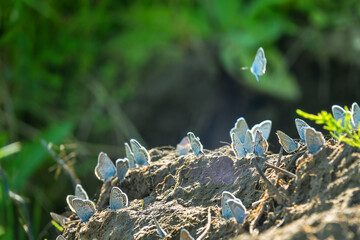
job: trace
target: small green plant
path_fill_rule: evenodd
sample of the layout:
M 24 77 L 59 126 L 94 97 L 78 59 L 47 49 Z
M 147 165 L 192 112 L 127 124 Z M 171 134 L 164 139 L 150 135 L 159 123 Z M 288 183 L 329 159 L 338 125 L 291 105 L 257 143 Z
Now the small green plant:
M 297 114 L 305 118 L 313 121 L 317 124 L 322 125 L 324 129 L 329 131 L 332 136 L 339 141 L 344 142 L 350 145 L 355 147 L 360 148 L 360 133 L 359 128 L 354 129 L 351 123 L 351 114 L 346 106 L 344 108 L 346 111 L 344 122 L 342 124 L 342 120 L 336 121 L 332 115 L 326 111 L 322 111 L 316 115 L 307 113 L 299 109 L 296 110 Z

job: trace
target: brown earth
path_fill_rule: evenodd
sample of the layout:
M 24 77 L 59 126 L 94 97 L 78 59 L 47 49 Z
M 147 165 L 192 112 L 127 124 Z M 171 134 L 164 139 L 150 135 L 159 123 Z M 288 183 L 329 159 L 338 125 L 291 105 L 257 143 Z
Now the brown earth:
M 309 155 L 305 147 L 293 154 L 284 155 L 278 164 L 278 154 L 268 154 L 262 157 L 252 158 L 236 158 L 228 145 L 210 152 L 205 150 L 205 156 L 196 157 L 191 153 L 185 156 L 176 156 L 173 147 L 163 147 L 150 150 L 151 165 L 135 169 L 131 169 L 123 182 L 119 184 L 116 178 L 102 186 L 96 205 L 98 212 L 86 223 L 80 223 L 77 216 L 73 214 L 70 221 L 65 227 L 63 235 L 68 239 L 160 239 L 151 216 L 152 212 L 162 227 L 168 234 L 167 239 L 179 239 L 180 230 L 185 227 L 195 239 L 203 233 L 208 222 L 207 217 L 208 207 L 211 212 L 210 228 L 204 239 L 360 239 L 360 150 L 347 145 L 329 141 L 316 155 Z M 221 218 L 221 195 L 223 191 L 229 191 L 242 200 L 250 214 L 242 225 L 238 225 L 234 218 L 227 221 Z M 129 207 L 112 212 L 107 208 L 109 204 L 109 193 L 112 186 L 119 186 L 129 196 Z M 279 190 L 281 197 L 275 197 L 255 168 L 253 161 L 258 162 L 267 177 Z M 266 161 L 296 174 L 296 178 L 280 173 L 262 163 Z M 259 204 L 253 207 L 252 203 L 260 200 Z

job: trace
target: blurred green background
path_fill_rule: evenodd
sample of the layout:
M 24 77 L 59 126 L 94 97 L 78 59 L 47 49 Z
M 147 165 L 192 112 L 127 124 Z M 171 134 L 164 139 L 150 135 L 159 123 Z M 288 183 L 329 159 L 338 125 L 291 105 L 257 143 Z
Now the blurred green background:
M 332 104 L 347 105 L 360 100 L 360 59 L 360 5 L 358 0 L 331 1 L 295 0 L 213 0 L 153 1 L 145 0 L 117 1 L 113 0 L 91 1 L 0 0 L 0 148 L 0 167 L 5 172 L 10 190 L 21 195 L 29 207 L 34 239 L 54 239 L 60 233 L 51 225 L 49 212 L 64 213 L 66 205 L 65 196 L 74 192 L 70 181 L 40 144 L 40 138 L 53 143 L 53 149 L 72 167 L 91 198 L 96 199 L 101 183 L 93 174 L 99 152 L 106 152 L 114 159 L 124 156 L 123 143 L 134 137 L 149 148 L 166 145 L 176 145 L 189 130 L 200 137 L 205 148 L 213 149 L 222 145 L 220 141 L 230 141 L 229 131 L 238 117 L 244 116 L 250 126 L 266 119 L 273 120 L 273 130 L 281 129 L 293 137 L 297 136 L 294 124 L 295 112 L 297 108 L 314 113 L 324 109 L 329 111 Z M 27 239 L 22 225 L 26 223 L 22 209 L 8 197 L 1 183 L 0 202 L 0 239 Z M 257 50 L 262 45 L 268 62 L 266 73 L 258 83 L 250 71 L 241 68 L 251 66 Z M 17 153 L 5 154 L 6 146 L 19 141 L 22 147 Z M 280 148 L 273 133 L 270 139 L 270 150 L 276 152 Z

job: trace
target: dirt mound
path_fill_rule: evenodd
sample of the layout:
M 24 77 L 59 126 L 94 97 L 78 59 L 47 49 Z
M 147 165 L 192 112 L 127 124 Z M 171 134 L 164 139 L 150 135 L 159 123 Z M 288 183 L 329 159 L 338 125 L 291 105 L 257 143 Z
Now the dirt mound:
M 178 157 L 170 146 L 150 150 L 151 165 L 135 169 L 131 169 L 123 182 L 119 184 L 116 178 L 102 186 L 96 206 L 98 211 L 87 223 L 80 223 L 74 213 L 62 234 L 68 239 L 160 239 L 150 213 L 155 216 L 161 226 L 168 234 L 167 239 L 178 239 L 182 228 L 186 228 L 195 239 L 206 229 L 208 207 L 211 212 L 211 225 L 205 239 L 326 239 L 360 239 L 360 150 L 347 145 L 328 142 L 316 155 L 310 156 L 304 147 L 294 154 L 284 155 L 278 163 L 278 153 L 255 158 L 234 158 L 229 145 L 212 151 L 205 151 L 205 156 L 196 157 L 192 154 Z M 221 218 L 221 195 L 223 191 L 230 191 L 241 200 L 250 213 L 242 225 L 238 225 L 234 218 L 227 221 Z M 109 194 L 112 186 L 119 186 L 129 197 L 129 207 L 115 211 L 108 210 Z M 254 160 L 260 165 L 265 175 L 277 188 L 282 199 L 274 198 L 273 192 L 260 176 L 254 166 Z M 278 172 L 264 164 L 265 161 L 296 174 L 296 178 Z

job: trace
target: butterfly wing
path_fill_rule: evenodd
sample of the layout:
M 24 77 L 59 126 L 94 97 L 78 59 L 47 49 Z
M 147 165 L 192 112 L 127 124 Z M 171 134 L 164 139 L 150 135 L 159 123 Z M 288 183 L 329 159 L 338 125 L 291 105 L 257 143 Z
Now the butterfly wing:
M 267 60 L 266 60 L 264 51 L 261 46 L 258 50 L 253 63 L 251 69 L 250 69 L 253 74 L 254 74 L 257 79 L 258 83 L 260 81 L 259 76 L 265 74 L 266 68 L 266 66 Z
M 72 195 L 68 195 L 66 198 L 67 203 L 71 211 L 75 213 L 76 212 L 72 204 L 72 202 L 75 198 L 79 198 L 76 196 Z
M 234 132 L 231 137 L 232 141 L 231 145 L 234 152 L 237 157 L 244 157 L 246 156 L 246 152 L 244 146 L 241 142 L 237 135 Z
M 122 159 L 118 159 L 116 162 L 116 170 L 119 183 L 121 183 L 124 179 L 129 169 L 129 160 L 126 158 Z
M 131 139 L 130 142 L 131 147 L 134 154 L 135 160 L 136 163 L 140 166 L 147 165 L 151 165 L 149 164 L 150 158 L 150 156 L 148 152 L 137 140 L 133 139 Z
M 234 128 L 233 127 L 230 131 L 230 138 L 233 132 L 234 133 L 238 136 L 238 137 L 242 143 L 244 143 L 246 132 L 249 129 L 245 119 L 242 117 L 236 121 Z
M 344 110 L 341 106 L 337 105 L 333 105 L 332 107 L 332 111 L 334 119 L 337 121 L 342 120 L 342 124 L 344 124 L 345 115 L 346 113 L 345 108 Z
M 318 152 L 323 144 L 325 143 L 325 140 L 322 133 L 317 131 L 316 132 L 314 128 L 306 128 L 305 131 L 305 142 L 308 148 L 308 150 L 310 154 L 314 154 Z
M 296 142 L 290 137 L 286 134 L 279 130 L 276 133 L 277 137 L 278 135 L 279 142 L 286 152 L 289 153 L 296 151 L 299 147 L 299 144 Z
M 244 147 L 247 153 L 251 154 L 252 153 L 253 153 L 254 148 L 254 144 L 252 134 L 250 130 L 247 130 L 245 137 L 244 143 Z
M 352 105 L 351 111 L 352 123 L 354 128 L 357 129 L 359 128 L 360 120 L 360 108 L 359 106 L 355 101 Z
M 160 238 L 164 238 L 167 234 L 160 226 L 158 222 L 154 216 L 153 214 L 152 216 L 154 221 L 157 228 L 157 231 L 160 237 Z
M 254 154 L 258 156 L 262 155 L 266 153 L 268 149 L 268 143 L 266 139 L 263 136 L 261 131 L 256 131 L 255 135 L 254 146 Z
M 61 225 L 64 228 L 67 221 L 69 219 L 59 214 L 53 213 L 55 212 L 50 212 L 50 215 L 54 221 Z
M 186 229 L 181 229 L 180 234 L 180 240 L 195 240 Z
M 264 138 L 267 140 L 270 134 L 272 125 L 272 121 L 270 120 L 265 120 L 260 123 L 261 124 L 257 124 L 252 128 L 251 132 L 252 130 L 253 137 L 255 137 L 255 134 L 257 130 L 261 131 Z
M 190 147 L 190 142 L 188 137 L 186 136 L 179 142 L 181 143 L 177 144 L 175 152 L 180 156 L 188 154 L 189 151 L 191 146 Z
M 232 199 L 236 199 L 236 197 L 231 193 L 227 191 L 224 191 L 222 194 L 221 202 L 222 210 L 222 217 L 225 219 L 230 219 L 232 217 L 232 213 L 229 206 L 227 202 L 227 200 Z
M 227 200 L 227 202 L 229 206 L 233 216 L 234 216 L 238 224 L 242 224 L 243 223 L 245 218 L 247 214 L 246 213 L 246 209 L 242 203 L 240 199 L 229 199 L 231 200 Z
M 310 128 L 310 126 L 304 121 L 298 118 L 295 119 L 295 124 L 299 135 L 302 141 L 305 141 L 305 128 Z
M 128 143 L 124 143 L 125 147 L 126 158 L 129 160 L 129 166 L 130 168 L 134 168 L 136 167 L 135 158 L 133 153 Z
M 187 135 L 188 136 L 190 141 L 190 145 L 192 149 L 194 154 L 196 155 L 194 156 L 204 155 L 203 150 L 203 145 L 201 143 L 199 138 L 195 136 L 192 132 L 188 132 Z
M 123 192 L 122 193 L 121 189 L 115 186 L 111 189 L 110 198 L 110 208 L 111 210 L 115 210 L 129 206 L 128 205 L 128 199 L 127 195 Z
M 62 235 L 58 235 L 56 239 L 57 240 L 66 240 Z
M 78 184 L 77 184 L 75 188 L 75 196 L 76 196 L 81 199 L 87 200 L 89 199 L 87 194 L 85 190 L 83 189 L 82 185 Z
M 83 200 L 79 198 L 76 198 L 72 200 L 72 205 L 74 208 L 77 214 L 81 220 L 83 222 L 87 222 L 96 211 L 96 210 L 95 206 L 93 202 L 89 200 Z
M 113 163 L 106 153 L 101 152 L 99 155 L 98 160 L 98 162 L 95 169 L 95 174 L 98 179 L 104 182 L 110 179 L 116 175 L 116 169 Z

